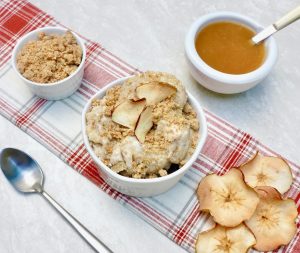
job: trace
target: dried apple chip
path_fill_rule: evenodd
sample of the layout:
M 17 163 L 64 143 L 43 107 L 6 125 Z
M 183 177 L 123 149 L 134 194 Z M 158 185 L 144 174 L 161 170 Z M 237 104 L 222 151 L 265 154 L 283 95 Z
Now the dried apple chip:
M 298 214 L 297 209 L 295 202 L 291 199 L 282 200 L 276 196 L 270 189 L 262 193 L 263 190 L 259 193 L 260 197 L 260 201 L 255 212 L 251 218 L 247 221 L 244 222 L 254 235 L 257 241 L 254 247 L 256 250 L 263 251 L 271 251 L 276 249 L 282 245 L 287 245 L 291 241 L 295 234 L 297 229 L 295 221 Z
M 207 211 L 212 215 L 216 223 L 229 227 L 233 227 L 238 225 L 252 216 L 259 201 L 259 198 L 256 192 L 245 183 L 241 171 L 233 167 L 227 174 L 220 176 L 213 174 L 204 177 L 198 186 L 197 193 L 200 204 L 200 210 Z
M 118 105 L 114 110 L 112 116 L 112 120 L 117 123 L 123 126 L 127 127 L 131 129 L 135 129 L 138 119 L 146 104 L 146 99 L 142 99 L 137 101 L 127 100 Z
M 253 235 L 249 230 L 244 224 L 240 224 L 238 227 L 228 228 L 217 225 L 212 229 L 199 234 L 196 243 L 196 253 L 231 253 L 233 252 L 244 253 L 248 252 L 248 249 L 256 243 L 255 237 Z
M 144 143 L 146 135 L 153 125 L 152 116 L 152 109 L 151 107 L 147 107 L 141 114 L 139 119 L 135 130 L 135 134 L 138 140 L 142 143 Z
M 282 194 L 287 192 L 291 185 L 293 180 L 291 170 L 288 164 L 282 159 L 278 157 L 265 157 L 258 153 L 251 159 L 251 160 L 240 166 L 240 170 L 243 172 L 245 179 L 246 183 L 253 188 L 259 186 L 269 186 L 273 187 L 278 190 Z
M 136 88 L 136 94 L 139 99 L 144 98 L 146 99 L 147 103 L 147 105 L 154 105 L 158 103 L 176 93 L 176 88 L 166 83 L 148 83 L 150 84 L 145 84 L 140 86 Z
M 264 199 L 282 199 L 282 197 L 281 195 L 275 188 L 267 186 L 259 186 L 254 188 L 254 190 L 258 193 L 259 197 L 259 198 Z

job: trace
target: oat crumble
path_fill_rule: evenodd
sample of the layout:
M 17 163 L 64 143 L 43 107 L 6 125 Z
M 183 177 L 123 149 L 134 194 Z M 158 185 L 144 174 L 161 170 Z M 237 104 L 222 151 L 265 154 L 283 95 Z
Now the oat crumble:
M 68 30 L 65 34 L 61 35 L 54 34 L 48 35 L 43 32 L 38 34 L 38 39 L 25 44 L 17 56 L 17 66 L 20 72 L 26 79 L 39 83 L 51 83 L 59 81 L 69 76 L 77 69 L 81 62 L 82 58 L 82 48 L 77 44 L 76 37 Z

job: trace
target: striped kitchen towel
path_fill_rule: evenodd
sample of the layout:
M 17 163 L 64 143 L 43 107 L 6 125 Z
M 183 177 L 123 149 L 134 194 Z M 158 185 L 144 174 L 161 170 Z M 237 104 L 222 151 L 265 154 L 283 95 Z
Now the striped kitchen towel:
M 81 134 L 81 111 L 87 100 L 99 89 L 113 80 L 134 74 L 138 70 L 131 66 L 108 51 L 100 45 L 84 38 L 87 48 L 87 55 L 84 78 L 81 86 L 77 92 L 69 98 L 58 101 L 47 101 L 33 95 L 19 79 L 12 69 L 10 62 L 11 52 L 18 38 L 30 31 L 43 26 L 63 26 L 51 16 L 26 1 L 2 0 L 0 4 L 0 113 L 10 121 L 45 146 L 73 168 L 93 182 L 101 189 L 149 223 L 163 234 L 188 251 L 193 253 L 196 236 L 208 223 L 208 215 L 198 211 L 198 202 L 195 194 L 195 190 L 201 178 L 208 173 L 224 173 L 231 167 L 241 163 L 254 154 L 257 149 L 267 155 L 277 155 L 267 147 L 260 143 L 248 134 L 236 128 L 208 111 L 206 113 L 208 125 L 208 138 L 202 152 L 192 167 L 179 183 L 170 191 L 157 197 L 147 198 L 134 198 L 123 195 L 109 187 L 99 176 L 95 165 L 89 156 L 83 144 Z M 300 186 L 299 167 L 290 162 L 294 176 L 294 182 L 287 196 L 293 198 L 299 208 Z M 300 252 L 300 238 L 298 229 L 297 234 L 291 243 L 276 252 Z M 299 228 L 299 220 L 297 222 Z

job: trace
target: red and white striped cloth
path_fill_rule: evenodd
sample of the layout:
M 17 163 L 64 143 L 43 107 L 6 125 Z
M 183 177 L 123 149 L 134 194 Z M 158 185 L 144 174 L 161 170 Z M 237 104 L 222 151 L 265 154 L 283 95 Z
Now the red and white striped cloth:
M 208 139 L 202 152 L 192 167 L 175 188 L 165 194 L 152 198 L 136 198 L 125 196 L 112 189 L 99 177 L 96 167 L 84 147 L 81 136 L 80 116 L 82 109 L 88 98 L 92 96 L 99 89 L 115 79 L 133 74 L 137 70 L 109 52 L 100 45 L 86 39 L 87 51 L 84 80 L 78 91 L 72 97 L 59 101 L 47 101 L 32 95 L 25 85 L 20 81 L 11 68 L 10 60 L 11 52 L 18 38 L 30 31 L 43 26 L 62 26 L 49 15 L 26 1 L 2 0 L 0 4 L 0 113 L 5 117 L 42 144 L 77 171 L 97 185 L 112 197 L 144 219 L 163 234 L 188 251 L 193 252 L 196 236 L 208 222 L 208 215 L 198 211 L 198 202 L 195 194 L 195 190 L 201 178 L 208 173 L 214 173 L 223 174 L 231 167 L 241 163 L 247 159 L 258 150 L 265 154 L 272 155 L 276 154 L 249 135 L 207 111 L 206 115 L 208 123 Z M 296 201 L 299 211 L 300 185 L 299 166 L 290 162 L 295 180 L 287 196 L 292 198 Z M 281 248 L 275 252 L 300 252 L 300 232 L 298 228 L 297 234 L 288 246 Z M 297 224 L 299 229 L 299 218 Z

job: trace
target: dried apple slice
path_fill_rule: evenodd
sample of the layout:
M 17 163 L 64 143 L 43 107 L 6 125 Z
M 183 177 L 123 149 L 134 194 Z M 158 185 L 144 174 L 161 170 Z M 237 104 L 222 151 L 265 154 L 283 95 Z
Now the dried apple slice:
M 212 229 L 199 234 L 196 243 L 196 253 L 210 253 L 214 252 L 223 253 L 231 253 L 233 252 L 244 253 L 248 252 L 249 248 L 255 244 L 256 242 L 255 238 L 248 228 L 244 224 L 240 224 L 238 227 L 228 228 L 217 225 Z
M 282 159 L 278 157 L 265 157 L 258 153 L 251 159 L 251 160 L 240 166 L 240 170 L 243 172 L 245 179 L 246 183 L 253 188 L 257 186 L 269 186 L 273 187 L 278 190 L 282 194 L 286 193 L 291 185 L 293 180 L 291 170 L 288 164 Z
M 297 229 L 295 221 L 298 214 L 297 209 L 295 203 L 292 199 L 288 199 L 284 200 L 278 199 L 278 195 L 273 197 L 274 193 L 270 190 L 267 190 L 267 195 L 264 194 L 260 195 L 260 201 L 254 214 L 249 220 L 245 222 L 247 226 L 255 236 L 257 242 L 254 246 L 255 249 L 259 251 L 271 251 L 276 249 L 282 245 L 287 245 L 292 239 L 296 233 Z
M 264 199 L 282 199 L 281 195 L 275 188 L 267 186 L 259 186 L 254 188 L 254 190 L 258 193 L 259 197 L 259 198 Z
M 213 174 L 204 177 L 198 186 L 197 193 L 200 204 L 200 210 L 207 211 L 211 214 L 216 222 L 221 225 L 229 227 L 233 227 L 250 218 L 253 214 L 259 201 L 257 193 L 244 182 L 241 171 L 233 167 L 227 174 L 220 176 Z
M 152 83 L 148 83 L 150 84 L 145 84 L 140 86 L 136 88 L 136 94 L 139 99 L 145 98 L 147 102 L 147 105 L 154 105 L 165 99 L 170 96 L 176 93 L 176 88 L 166 83 L 158 83 L 154 84 Z
M 146 135 L 153 125 L 152 117 L 152 109 L 151 107 L 147 107 L 141 114 L 138 121 L 135 131 L 135 134 L 138 140 L 142 143 L 144 143 Z
M 127 127 L 131 129 L 135 129 L 135 127 L 140 115 L 144 108 L 146 104 L 146 100 L 142 99 L 137 101 L 127 100 L 118 105 L 114 110 L 112 116 L 112 120 L 117 123 L 123 126 Z

